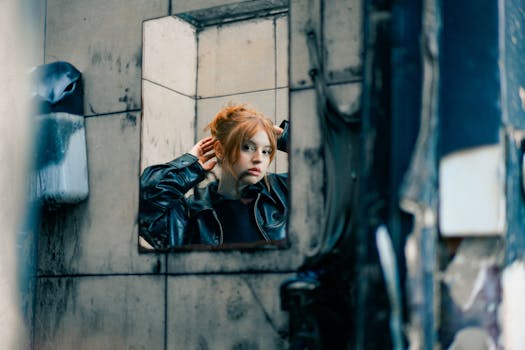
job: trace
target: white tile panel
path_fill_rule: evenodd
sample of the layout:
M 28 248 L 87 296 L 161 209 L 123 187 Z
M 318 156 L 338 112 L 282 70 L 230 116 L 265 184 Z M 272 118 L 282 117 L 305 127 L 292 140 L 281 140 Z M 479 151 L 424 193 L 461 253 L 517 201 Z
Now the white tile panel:
M 143 81 L 144 106 L 142 119 L 141 150 L 141 171 L 147 166 L 160 163 L 168 162 L 190 150 L 194 143 L 195 117 L 195 101 L 193 98 L 181 95 L 173 91 L 147 81 Z
M 288 53 L 289 49 L 288 26 L 288 16 L 277 17 L 275 24 L 276 56 L 276 87 L 278 88 L 285 87 L 289 86 L 288 61 L 289 56 Z
M 199 33 L 198 44 L 198 70 L 197 95 L 204 97 L 220 96 L 274 88 L 275 84 L 275 52 L 273 19 L 255 19 L 257 20 L 246 21 L 207 28 Z
M 176 17 L 171 16 L 143 22 L 143 78 L 150 81 L 189 96 L 194 96 L 196 92 L 197 56 L 197 42 L 196 31 L 194 27 L 188 23 Z

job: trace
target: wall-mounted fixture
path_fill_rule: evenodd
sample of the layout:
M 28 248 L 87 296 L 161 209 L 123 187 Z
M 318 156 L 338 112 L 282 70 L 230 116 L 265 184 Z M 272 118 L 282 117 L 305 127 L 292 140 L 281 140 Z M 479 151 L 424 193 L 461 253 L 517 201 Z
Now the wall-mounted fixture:
M 89 193 L 85 126 L 83 113 L 83 99 L 81 79 L 81 73 L 73 66 L 66 62 L 56 62 L 36 67 L 31 73 L 32 77 L 32 101 L 34 105 L 35 139 L 35 149 L 34 170 L 31 182 L 31 195 L 32 199 L 55 205 L 78 203 L 86 199 Z

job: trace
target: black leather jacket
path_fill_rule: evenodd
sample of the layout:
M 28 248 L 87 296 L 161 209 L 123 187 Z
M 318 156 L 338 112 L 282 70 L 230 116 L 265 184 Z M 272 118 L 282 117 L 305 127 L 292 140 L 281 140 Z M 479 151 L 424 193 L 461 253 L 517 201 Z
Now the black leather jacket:
M 141 177 L 139 226 L 141 236 L 156 249 L 162 251 L 167 251 L 190 244 L 200 244 L 208 246 L 219 247 L 223 242 L 223 235 L 222 226 L 214 209 L 225 198 L 217 192 L 218 181 L 213 182 L 203 189 L 197 190 L 193 196 L 185 197 L 187 192 L 205 179 L 206 173 L 198 162 L 198 158 L 189 154 L 185 154 L 166 164 L 153 165 L 145 169 Z M 269 241 L 284 241 L 286 237 L 286 230 L 288 211 L 288 174 L 267 174 L 268 187 L 264 180 L 246 187 L 242 190 L 241 197 L 255 198 L 254 215 L 262 240 Z M 287 151 L 288 131 L 288 123 L 283 124 L 285 131 L 278 141 L 278 149 Z

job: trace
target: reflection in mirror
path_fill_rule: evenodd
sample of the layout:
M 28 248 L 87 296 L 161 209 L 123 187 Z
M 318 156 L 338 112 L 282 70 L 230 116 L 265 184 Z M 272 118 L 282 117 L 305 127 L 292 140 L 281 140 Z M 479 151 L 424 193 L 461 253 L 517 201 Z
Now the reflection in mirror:
M 288 208 L 287 173 L 288 164 L 286 155 L 288 126 L 288 38 L 287 9 L 281 6 L 261 9 L 252 8 L 250 17 L 244 10 L 238 18 L 231 13 L 219 19 L 207 17 L 200 23 L 193 12 L 146 21 L 143 25 L 143 76 L 142 83 L 143 105 L 141 145 L 141 191 L 139 221 L 139 247 L 141 251 L 161 251 L 234 248 L 239 249 L 278 247 L 286 246 L 286 228 Z M 225 12 L 215 7 L 217 13 Z

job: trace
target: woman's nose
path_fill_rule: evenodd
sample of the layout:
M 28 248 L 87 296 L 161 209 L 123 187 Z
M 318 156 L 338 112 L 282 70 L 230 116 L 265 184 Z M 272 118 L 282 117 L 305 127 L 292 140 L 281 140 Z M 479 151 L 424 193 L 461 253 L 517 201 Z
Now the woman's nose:
M 257 151 L 256 153 L 255 151 L 252 157 L 252 161 L 258 163 L 262 162 L 261 161 L 261 156 L 260 152 Z

